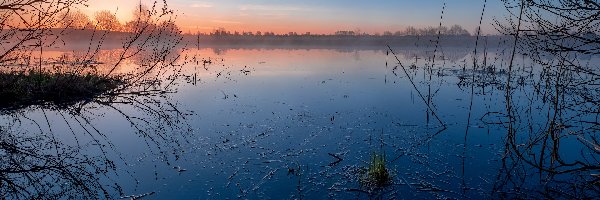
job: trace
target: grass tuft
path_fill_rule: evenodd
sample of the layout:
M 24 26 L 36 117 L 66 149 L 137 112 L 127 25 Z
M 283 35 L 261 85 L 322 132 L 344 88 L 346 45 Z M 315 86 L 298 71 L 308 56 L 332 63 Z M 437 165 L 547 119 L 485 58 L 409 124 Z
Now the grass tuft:
M 27 107 L 33 105 L 44 105 L 50 103 L 59 106 L 65 106 L 74 104 L 81 101 L 92 99 L 97 96 L 115 89 L 124 83 L 120 78 L 114 77 L 106 77 L 101 75 L 90 73 L 57 72 L 41 71 L 32 71 L 6 72 L 0 72 L 0 110 L 12 110 Z
M 360 180 L 361 184 L 371 190 L 383 187 L 391 183 L 391 177 L 390 172 L 386 165 L 385 153 L 373 153 L 370 160 L 369 165 L 365 172 L 362 175 Z

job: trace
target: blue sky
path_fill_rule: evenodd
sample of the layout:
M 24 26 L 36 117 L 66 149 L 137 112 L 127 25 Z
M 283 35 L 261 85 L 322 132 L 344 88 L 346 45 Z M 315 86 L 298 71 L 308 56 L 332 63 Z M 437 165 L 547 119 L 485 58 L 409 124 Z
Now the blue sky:
M 378 0 L 363 1 L 347 0 L 305 0 L 301 1 L 279 0 L 168 0 L 169 6 L 178 12 L 178 23 L 185 31 L 196 32 L 194 31 L 208 32 L 217 28 L 222 27 L 232 31 L 273 31 L 281 33 L 292 31 L 298 32 L 331 33 L 337 30 L 357 30 L 372 33 L 381 33 L 386 30 L 392 31 L 403 30 L 408 26 L 423 27 L 439 25 L 442 8 L 446 1 L 446 7 L 442 24 L 448 26 L 455 24 L 461 24 L 472 33 L 478 23 L 484 0 L 398 0 L 394 1 Z M 138 1 L 126 1 L 122 3 L 109 2 L 98 0 L 91 0 L 89 11 L 104 9 L 114 11 L 118 8 L 118 14 L 125 19 Z M 505 10 L 500 0 L 489 0 L 487 3 L 483 29 L 487 33 L 495 33 L 491 25 L 493 17 L 501 18 Z M 149 0 L 141 0 L 150 5 L 153 1 Z

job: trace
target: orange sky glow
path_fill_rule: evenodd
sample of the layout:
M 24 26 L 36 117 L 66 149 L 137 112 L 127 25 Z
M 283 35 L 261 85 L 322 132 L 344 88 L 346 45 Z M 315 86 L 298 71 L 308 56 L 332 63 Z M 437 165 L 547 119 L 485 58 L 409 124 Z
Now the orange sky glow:
M 169 8 L 174 10 L 177 16 L 176 22 L 184 33 L 194 33 L 198 32 L 207 33 L 221 27 L 231 31 L 252 31 L 270 31 L 278 33 L 298 32 L 296 33 L 330 34 L 340 30 L 358 30 L 369 33 L 381 33 L 385 31 L 398 31 L 403 30 L 408 26 L 422 27 L 439 26 L 441 10 L 444 5 L 443 0 L 411 0 L 404 2 L 377 0 L 365 2 L 344 1 L 340 0 L 323 1 L 309 0 L 301 2 L 280 0 L 281 1 L 265 0 L 259 0 L 251 2 L 240 0 L 223 1 L 219 0 L 210 1 L 184 0 L 167 0 Z M 478 23 L 483 2 L 467 0 L 457 0 L 445 4 L 443 25 L 450 26 L 454 24 L 460 24 L 472 33 Z M 116 14 L 122 23 L 131 19 L 133 10 L 140 1 L 120 1 L 90 0 L 87 7 L 81 7 L 80 10 L 91 16 L 96 12 L 102 10 L 108 10 Z M 485 18 L 483 28 L 484 32 L 494 32 L 491 25 L 492 15 L 498 13 L 502 10 L 501 5 L 491 9 L 487 6 L 488 14 Z M 147 5 L 152 5 L 154 1 L 142 0 L 141 2 Z

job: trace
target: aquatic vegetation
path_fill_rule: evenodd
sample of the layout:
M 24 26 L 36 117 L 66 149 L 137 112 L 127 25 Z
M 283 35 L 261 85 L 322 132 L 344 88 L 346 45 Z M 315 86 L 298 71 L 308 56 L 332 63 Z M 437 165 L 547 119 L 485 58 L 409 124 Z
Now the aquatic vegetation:
M 99 95 L 111 91 L 126 82 L 117 77 L 110 77 L 92 73 L 56 72 L 30 70 L 32 71 L 8 72 L 0 72 L 0 94 L 3 98 L 0 99 L 0 109 L 7 110 L 26 107 L 32 105 L 41 105 L 49 103 L 59 106 L 72 104 L 78 102 L 91 99 Z
M 360 177 L 360 181 L 361 185 L 365 187 L 370 190 L 371 190 L 383 187 L 391 183 L 392 180 L 390 172 L 386 165 L 385 153 L 373 153 L 370 159 L 368 168 L 364 171 L 362 173 Z

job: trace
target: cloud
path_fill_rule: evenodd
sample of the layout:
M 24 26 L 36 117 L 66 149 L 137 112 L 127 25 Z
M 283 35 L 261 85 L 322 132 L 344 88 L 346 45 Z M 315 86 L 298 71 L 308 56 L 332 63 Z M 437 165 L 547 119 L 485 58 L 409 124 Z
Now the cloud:
M 195 8 L 210 8 L 215 7 L 212 4 L 203 2 L 198 2 L 191 4 L 190 7 Z
M 262 5 L 251 4 L 247 5 L 241 5 L 239 8 L 240 11 L 274 11 L 295 12 L 301 12 L 316 11 L 316 9 L 312 8 L 297 6 L 293 6 L 273 5 Z
M 289 14 L 284 12 L 275 12 L 273 13 L 261 13 L 257 14 L 260 16 L 271 17 L 282 17 L 289 16 Z
M 283 18 L 288 17 L 294 15 L 305 15 L 309 13 L 320 12 L 326 11 L 325 9 L 321 8 L 304 6 L 300 5 L 275 5 L 253 4 L 246 4 L 238 7 L 241 15 L 252 16 L 256 16 L 278 18 Z
M 210 21 L 214 23 L 227 24 L 240 24 L 243 22 L 236 21 L 220 20 L 212 20 Z

